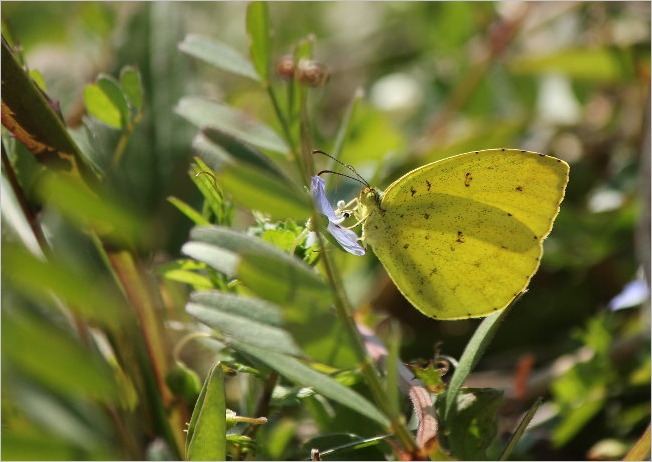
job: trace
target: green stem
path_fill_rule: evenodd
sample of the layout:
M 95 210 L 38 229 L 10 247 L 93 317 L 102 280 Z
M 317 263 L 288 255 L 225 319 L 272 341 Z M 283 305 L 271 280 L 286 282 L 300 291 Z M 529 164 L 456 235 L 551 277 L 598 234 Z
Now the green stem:
M 112 161 L 111 167 L 116 168 L 119 164 L 126 150 L 127 144 L 132 133 L 136 126 L 142 118 L 142 113 L 136 114 L 131 122 L 127 124 L 120 137 L 117 144 Z
M 404 450 L 410 454 L 416 454 L 418 450 L 414 438 L 407 428 L 401 416 L 392 411 L 375 367 L 373 360 L 368 354 L 359 332 L 356 327 L 351 308 L 344 290 L 343 285 L 329 252 L 325 251 L 324 240 L 320 233 L 316 232 L 318 242 L 320 247 L 328 282 L 334 295 L 334 302 L 337 314 L 344 324 L 349 337 L 353 340 L 356 355 L 362 373 L 376 403 L 390 420 L 391 429 L 396 435 L 403 446 Z

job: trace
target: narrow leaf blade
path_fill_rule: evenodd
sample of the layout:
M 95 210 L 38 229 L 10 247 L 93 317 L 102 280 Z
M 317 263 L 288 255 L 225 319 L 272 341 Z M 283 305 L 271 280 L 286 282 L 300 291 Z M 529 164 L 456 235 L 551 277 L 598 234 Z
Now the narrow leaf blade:
M 249 4 L 247 10 L 247 32 L 251 41 L 250 52 L 254 66 L 260 77 L 265 82 L 269 81 L 270 71 L 270 49 L 269 26 L 269 17 L 267 3 L 258 1 Z
M 226 460 L 226 403 L 224 385 L 224 375 L 221 367 L 218 362 L 209 372 L 192 415 L 188 430 L 186 460 Z
M 386 428 L 389 424 L 388 419 L 370 402 L 362 396 L 326 375 L 320 373 L 305 365 L 296 359 L 282 354 L 258 348 L 238 342 L 233 342 L 234 347 L 255 357 L 290 380 L 298 384 L 312 387 L 318 392 L 328 398 L 352 409 Z
M 185 53 L 201 60 L 217 68 L 255 80 L 259 80 L 259 77 L 251 62 L 237 51 L 229 46 L 214 39 L 196 34 L 188 34 L 179 45 L 179 49 Z
M 311 215 L 311 211 L 308 200 L 307 195 L 303 194 L 280 180 L 256 168 L 243 164 L 237 163 L 225 167 L 218 175 L 220 181 L 231 194 L 235 202 L 251 210 L 258 210 L 269 214 L 272 219 L 281 220 L 290 218 L 300 221 L 304 221 Z
M 174 111 L 199 129 L 214 128 L 255 146 L 284 154 L 289 152 L 288 146 L 276 132 L 266 125 L 241 111 L 217 102 L 195 97 L 187 97 L 182 99 Z
M 509 307 L 501 312 L 500 312 L 485 318 L 478 327 L 466 347 L 450 382 L 448 389 L 445 393 L 444 398 L 444 419 L 447 420 L 456 401 L 459 392 L 464 382 L 475 366 L 493 338 L 503 318 L 509 310 Z

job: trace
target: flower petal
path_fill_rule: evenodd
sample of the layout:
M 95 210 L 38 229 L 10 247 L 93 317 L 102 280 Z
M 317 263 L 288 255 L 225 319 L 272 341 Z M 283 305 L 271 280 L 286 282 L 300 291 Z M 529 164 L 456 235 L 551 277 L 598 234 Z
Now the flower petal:
M 343 221 L 345 217 L 339 217 L 335 214 L 334 210 L 327 197 L 325 191 L 325 187 L 323 179 L 317 176 L 313 176 L 311 180 L 311 194 L 316 205 L 319 210 L 328 220 L 327 230 L 340 245 L 343 249 L 352 254 L 360 256 L 365 254 L 365 250 L 358 242 L 358 237 L 355 232 L 338 225 Z
M 334 223 L 330 222 L 327 228 L 330 233 L 346 251 L 357 256 L 361 256 L 365 254 L 365 250 L 358 242 L 358 236 L 351 230 L 342 227 Z
M 311 192 L 313 199 L 319 210 L 323 214 L 331 220 L 335 220 L 336 218 L 334 210 L 327 197 L 325 191 L 325 187 L 323 179 L 317 176 L 312 176 L 311 185 Z

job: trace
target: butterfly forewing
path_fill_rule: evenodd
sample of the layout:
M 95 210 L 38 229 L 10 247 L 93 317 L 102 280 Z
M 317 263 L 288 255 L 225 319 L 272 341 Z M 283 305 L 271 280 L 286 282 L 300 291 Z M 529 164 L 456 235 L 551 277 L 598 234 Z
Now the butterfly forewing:
M 458 155 L 424 166 L 405 175 L 390 185 L 383 198 L 379 209 L 372 210 L 364 225 L 365 236 L 401 292 L 426 315 L 442 319 L 450 319 L 485 316 L 506 307 L 526 286 L 538 267 L 542 252 L 542 241 L 549 233 L 559 208 L 568 178 L 568 164 L 554 158 L 531 152 L 514 150 L 489 150 Z

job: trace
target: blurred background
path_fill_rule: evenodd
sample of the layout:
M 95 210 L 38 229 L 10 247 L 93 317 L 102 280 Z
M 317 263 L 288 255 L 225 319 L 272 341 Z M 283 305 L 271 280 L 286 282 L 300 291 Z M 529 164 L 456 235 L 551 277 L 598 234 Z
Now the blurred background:
M 650 419 L 650 3 L 646 2 L 286 2 L 269 4 L 274 53 L 280 58 L 309 36 L 314 38 L 314 57 L 329 68 L 330 82 L 311 93 L 315 148 L 331 150 L 339 125 L 355 95 L 361 95 L 341 156 L 371 182 L 382 187 L 417 166 L 458 153 L 498 147 L 526 149 L 557 156 L 571 164 L 571 179 L 554 230 L 546 242 L 543 263 L 529 290 L 507 318 L 471 381 L 474 386 L 506 389 L 505 433 L 535 395 L 547 398 L 517 458 L 573 460 L 619 458 L 643 431 Z M 143 250 L 152 266 L 177 257 L 192 225 L 165 200 L 171 194 L 195 204 L 200 198 L 187 175 L 195 129 L 172 111 L 181 97 L 189 95 L 209 96 L 243 109 L 268 122 L 272 110 L 253 82 L 215 69 L 181 53 L 177 46 L 189 32 L 213 37 L 246 54 L 245 2 L 2 2 L 2 33 L 21 47 L 28 67 L 40 71 L 49 95 L 58 100 L 66 124 L 78 129 L 86 119 L 82 90 L 101 73 L 116 75 L 124 65 L 135 65 L 142 74 L 145 93 L 144 119 L 130 140 L 122 164 L 109 181 L 153 231 Z M 437 322 L 424 317 L 401 298 L 376 260 L 340 255 L 340 263 L 347 271 L 347 289 L 356 306 L 383 330 L 384 319 L 399 319 L 403 331 L 402 360 L 432 359 L 437 353 L 459 357 L 478 321 Z M 110 127 L 93 124 L 96 148 L 110 150 L 118 136 Z M 333 193 L 338 199 L 355 197 L 359 186 L 338 180 Z M 3 410 L 6 390 L 29 378 L 12 383 L 13 368 L 3 375 Z M 3 308 L 21 298 L 3 291 Z M 3 358 L 9 345 L 3 332 Z

